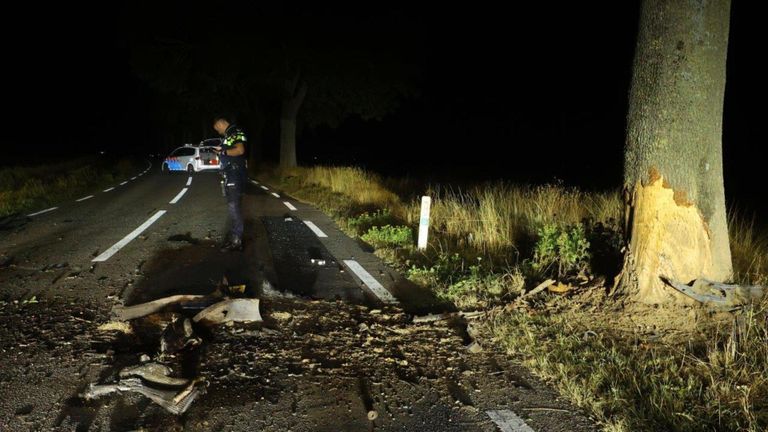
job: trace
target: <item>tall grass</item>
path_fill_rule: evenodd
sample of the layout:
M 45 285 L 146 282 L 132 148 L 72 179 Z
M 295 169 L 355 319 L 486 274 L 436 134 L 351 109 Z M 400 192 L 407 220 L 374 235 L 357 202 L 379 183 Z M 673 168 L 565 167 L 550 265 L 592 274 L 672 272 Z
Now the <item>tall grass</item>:
M 599 326 L 584 313 L 550 314 L 511 313 L 497 315 L 490 325 L 497 341 L 511 354 L 522 359 L 524 364 L 552 383 L 574 403 L 590 412 L 607 431 L 765 431 L 768 425 L 768 334 L 764 305 L 745 313 L 738 331 L 732 332 L 728 327 L 709 329 L 707 337 L 694 337 L 686 343 L 676 343 L 640 341 L 618 334 L 609 326 Z
M 530 186 L 509 184 L 500 182 L 478 186 L 465 191 L 437 186 L 425 192 L 433 198 L 430 218 L 433 231 L 462 239 L 464 244 L 489 255 L 505 252 L 534 235 L 537 229 L 545 223 L 556 222 L 571 224 L 587 220 L 605 223 L 618 219 L 621 214 L 621 200 L 618 192 L 604 192 L 586 193 L 577 189 L 553 185 Z M 420 204 L 414 200 L 406 206 L 407 221 L 412 224 L 418 223 Z
M 759 284 L 764 285 L 768 284 L 768 234 L 765 227 L 757 226 L 756 217 L 747 218 L 736 207 L 730 209 L 728 216 L 729 235 L 734 271 L 734 278 L 738 283 L 749 284 Z
M 381 177 L 375 174 L 359 168 L 346 167 L 317 166 L 309 168 L 294 168 L 281 172 L 284 177 L 299 176 L 304 184 L 311 184 L 320 185 L 329 189 L 333 192 L 352 198 L 357 203 L 385 208 L 399 207 L 399 198 L 392 192 L 383 187 Z
M 415 181 L 399 181 L 395 179 L 382 179 L 379 175 L 357 168 L 316 166 L 294 168 L 289 170 L 261 169 L 259 176 L 269 181 L 277 182 L 311 201 L 327 203 L 327 191 L 311 189 L 311 186 L 318 186 L 340 195 L 350 203 L 356 203 L 360 209 L 381 208 L 415 228 L 418 224 L 420 213 L 420 195 L 429 195 L 432 199 L 430 222 L 431 230 L 437 234 L 458 239 L 460 245 L 485 254 L 505 253 L 512 247 L 534 235 L 538 227 L 548 222 L 578 223 L 585 219 L 606 223 L 619 219 L 622 209 L 619 191 L 586 193 L 578 189 L 554 185 L 518 185 L 501 182 L 485 184 L 462 190 L 440 185 L 426 185 L 420 190 L 404 190 L 419 183 Z M 399 189 L 399 194 L 390 191 L 385 185 Z

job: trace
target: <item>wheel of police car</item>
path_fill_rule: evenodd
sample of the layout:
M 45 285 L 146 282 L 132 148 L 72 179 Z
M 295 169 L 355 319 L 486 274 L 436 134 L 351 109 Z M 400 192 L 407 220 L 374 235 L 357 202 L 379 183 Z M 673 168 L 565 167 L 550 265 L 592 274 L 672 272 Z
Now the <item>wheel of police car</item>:
M 187 166 L 187 172 L 191 174 L 195 173 L 194 172 L 194 168 L 191 164 Z
M 170 173 L 170 170 L 167 163 L 163 163 L 161 166 L 161 172 L 166 174 Z

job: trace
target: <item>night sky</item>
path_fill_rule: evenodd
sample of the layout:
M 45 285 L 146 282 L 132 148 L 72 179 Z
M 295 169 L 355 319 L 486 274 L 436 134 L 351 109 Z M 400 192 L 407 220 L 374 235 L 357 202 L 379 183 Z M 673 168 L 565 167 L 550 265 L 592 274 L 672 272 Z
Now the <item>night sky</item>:
M 234 40 L 246 35 L 267 40 L 316 38 L 324 34 L 341 47 L 367 41 L 378 51 L 397 58 L 417 73 L 413 93 L 381 121 L 365 121 L 352 115 L 337 127 L 304 128 L 298 140 L 299 163 L 318 162 L 361 165 L 391 175 L 409 175 L 445 181 L 504 179 L 519 182 L 544 182 L 559 179 L 568 184 L 591 188 L 611 188 L 620 185 L 627 99 L 638 17 L 638 1 L 609 4 L 567 2 L 524 7 L 469 4 L 436 7 L 418 6 L 384 9 L 368 5 L 350 9 L 321 6 L 245 6 L 236 2 L 191 6 L 186 3 L 117 2 L 95 7 L 69 4 L 28 6 L 36 9 L 17 11 L 3 30 L 6 111 L 10 117 L 6 146 L 15 157 L 2 161 L 4 165 L 39 161 L 40 155 L 85 154 L 102 150 L 123 154 L 167 151 L 160 139 L 166 127 L 157 115 L 165 109 L 156 90 L 139 77 L 130 62 L 133 46 L 160 38 L 204 41 L 212 37 Z M 760 131 L 758 95 L 765 91 L 758 63 L 757 14 L 749 3 L 735 1 L 732 10 L 724 125 L 725 181 L 728 198 L 760 211 L 765 161 L 755 157 L 754 149 L 766 143 Z M 276 120 L 270 116 L 262 136 L 265 156 L 276 160 L 278 140 Z

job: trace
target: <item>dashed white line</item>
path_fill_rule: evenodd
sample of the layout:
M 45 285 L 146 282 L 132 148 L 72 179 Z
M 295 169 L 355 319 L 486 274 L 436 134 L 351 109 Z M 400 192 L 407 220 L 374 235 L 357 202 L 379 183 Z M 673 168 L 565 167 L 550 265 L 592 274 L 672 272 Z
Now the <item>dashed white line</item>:
M 115 189 L 115 187 L 110 187 L 110 188 L 103 190 L 103 192 L 107 192 L 111 191 Z
M 139 235 L 167 212 L 164 210 L 160 210 L 136 229 L 91 261 L 96 262 L 102 262 L 107 260 L 122 248 Z
M 189 177 L 187 181 L 186 186 L 190 186 L 192 181 L 192 177 Z
M 129 181 L 125 181 L 119 184 L 122 185 L 120 186 L 127 184 L 128 182 Z
M 280 198 L 280 195 L 276 193 L 273 192 L 272 195 L 277 198 Z
M 291 204 L 292 203 L 286 201 L 286 202 L 283 203 L 291 210 L 296 212 L 297 208 Z
M 94 197 L 93 195 L 89 195 L 89 196 L 84 197 L 76 200 L 76 202 L 80 202 L 90 199 Z
M 268 188 L 266 188 L 268 187 L 262 185 L 261 188 L 266 191 L 270 189 Z
M 134 180 L 138 177 L 135 176 L 130 179 L 133 180 Z
M 58 207 L 54 207 L 50 208 L 27 215 L 29 217 L 35 216 L 52 211 L 58 209 Z
M 398 300 L 387 290 L 355 260 L 344 260 L 345 265 L 352 270 L 363 283 L 384 303 L 398 303 Z
M 188 188 L 183 188 L 176 196 L 175 198 L 168 203 L 172 204 L 176 204 L 183 196 L 186 192 L 187 192 Z
M 509 410 L 500 410 L 496 411 L 487 411 L 486 413 L 502 432 L 534 432 L 534 430 L 529 426 L 519 417 L 513 412 Z
M 328 237 L 323 231 L 312 222 L 310 221 L 304 221 L 305 224 L 319 237 L 323 238 Z
M 257 185 L 261 184 L 259 182 L 255 180 L 251 180 L 252 183 L 256 185 Z

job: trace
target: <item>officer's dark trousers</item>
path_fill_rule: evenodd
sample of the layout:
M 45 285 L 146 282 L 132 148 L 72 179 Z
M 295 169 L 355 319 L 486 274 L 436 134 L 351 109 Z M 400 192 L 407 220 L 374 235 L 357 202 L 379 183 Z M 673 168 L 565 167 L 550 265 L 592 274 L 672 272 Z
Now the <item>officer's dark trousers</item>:
M 225 192 L 228 210 L 228 219 L 230 227 L 230 238 L 233 240 L 242 240 L 244 227 L 243 219 L 241 209 L 242 193 L 244 185 L 245 170 L 242 168 L 225 171 L 226 178 L 225 181 Z

